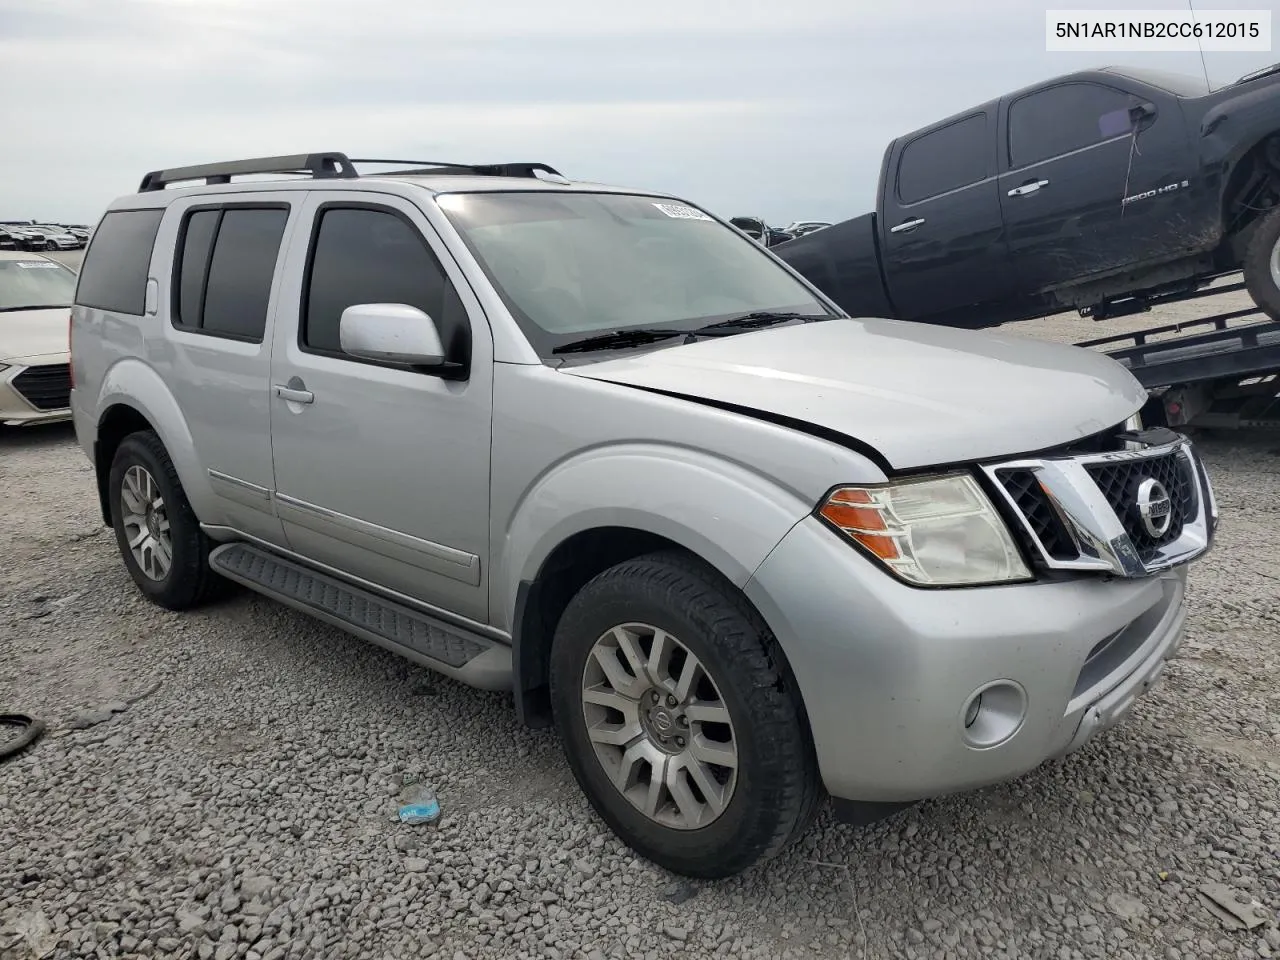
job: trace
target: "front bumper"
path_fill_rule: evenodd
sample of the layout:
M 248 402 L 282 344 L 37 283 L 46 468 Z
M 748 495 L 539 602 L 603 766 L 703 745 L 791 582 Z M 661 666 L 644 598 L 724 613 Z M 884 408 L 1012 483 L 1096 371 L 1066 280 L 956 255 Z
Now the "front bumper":
M 807 711 L 821 774 L 829 793 L 837 799 L 894 803 L 968 790 L 1017 777 L 1051 758 L 1069 753 L 1124 717 L 1137 697 L 1150 688 L 1180 644 L 1185 616 L 1186 566 L 1142 579 L 1093 578 L 951 590 L 924 590 L 897 582 L 812 517 L 794 528 L 750 579 L 745 591 L 777 636 L 792 667 Z M 986 688 L 976 718 L 970 711 L 976 693 Z

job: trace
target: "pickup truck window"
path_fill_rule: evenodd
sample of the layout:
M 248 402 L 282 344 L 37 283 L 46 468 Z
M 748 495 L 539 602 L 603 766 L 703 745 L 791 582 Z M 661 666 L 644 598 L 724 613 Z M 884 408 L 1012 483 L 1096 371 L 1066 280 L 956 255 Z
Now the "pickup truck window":
M 904 203 L 913 203 L 981 181 L 988 176 L 988 151 L 987 114 L 983 112 L 956 121 L 910 141 L 903 150 L 898 167 L 897 188 L 899 199 Z
M 76 295 L 76 303 L 87 307 L 131 315 L 143 315 L 145 307 L 146 282 L 155 240 L 164 212 L 161 208 L 108 212 L 102 219 L 86 252 L 80 273 Z
M 1009 159 L 1011 166 L 1017 168 L 1066 154 L 1129 133 L 1133 122 L 1128 111 L 1140 101 L 1131 94 L 1100 84 L 1084 82 L 1071 82 L 1050 87 L 1018 98 L 1009 107 Z
M 180 230 L 175 270 L 176 279 L 171 321 L 176 328 L 251 342 L 262 342 L 273 276 L 289 211 L 286 206 L 233 208 L 189 211 Z
M 549 357 L 557 346 L 600 332 L 636 327 L 690 330 L 734 316 L 763 311 L 829 316 L 830 311 L 757 243 L 690 205 L 658 197 L 616 194 L 505 191 L 500 193 L 445 194 L 436 201 L 463 237 L 536 351 Z
M 300 344 L 307 350 L 341 356 L 339 325 L 342 312 L 350 305 L 365 303 L 401 303 L 417 307 L 440 326 L 451 322 L 456 326 L 467 322 L 459 309 L 445 309 L 460 306 L 450 284 L 442 268 L 416 227 L 394 210 L 337 204 L 320 208 L 305 279 Z M 442 340 L 448 345 L 460 331 L 441 329 Z

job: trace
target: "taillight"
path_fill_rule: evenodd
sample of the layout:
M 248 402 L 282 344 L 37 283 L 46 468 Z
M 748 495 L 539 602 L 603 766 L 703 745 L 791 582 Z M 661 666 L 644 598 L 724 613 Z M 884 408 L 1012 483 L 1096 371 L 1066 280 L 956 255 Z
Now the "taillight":
M 75 385 L 74 370 L 74 364 L 72 354 L 73 314 L 69 314 L 68 319 L 68 355 L 69 377 L 70 385 L 73 389 Z

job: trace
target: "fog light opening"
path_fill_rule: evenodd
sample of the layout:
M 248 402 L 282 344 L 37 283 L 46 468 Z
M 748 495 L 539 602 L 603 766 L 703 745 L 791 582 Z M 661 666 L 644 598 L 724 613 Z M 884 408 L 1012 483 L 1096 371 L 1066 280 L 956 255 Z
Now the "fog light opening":
M 1021 727 L 1026 717 L 1027 709 L 1027 699 L 1025 691 L 1019 684 L 1010 680 L 997 680 L 984 685 L 973 692 L 966 701 L 958 717 L 963 726 L 962 737 L 969 746 L 978 749 L 987 749 L 1001 745 L 1011 739 Z

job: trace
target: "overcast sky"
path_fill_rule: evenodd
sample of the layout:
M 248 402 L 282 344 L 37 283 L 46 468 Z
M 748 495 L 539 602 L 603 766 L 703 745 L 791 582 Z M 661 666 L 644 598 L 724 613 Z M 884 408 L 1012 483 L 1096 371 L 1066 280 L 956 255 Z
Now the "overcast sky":
M 1185 0 L 1068 3 L 1031 0 L 542 0 L 472 0 L 0 0 L 0 217 L 92 222 L 114 196 L 133 191 L 146 170 L 214 160 L 335 149 L 352 155 L 459 161 L 541 160 L 573 177 L 674 191 L 725 216 L 759 214 L 778 224 L 804 218 L 841 219 L 871 209 L 883 147 L 896 135 L 1016 87 L 1071 70 L 1111 62 L 1201 74 L 1197 53 L 1112 55 L 1045 53 L 1045 7 L 1185 9 Z M 1215 85 L 1280 59 L 1273 53 L 1207 53 L 1209 77 Z M 1197 0 L 1196 9 L 1276 9 L 1278 0 Z

